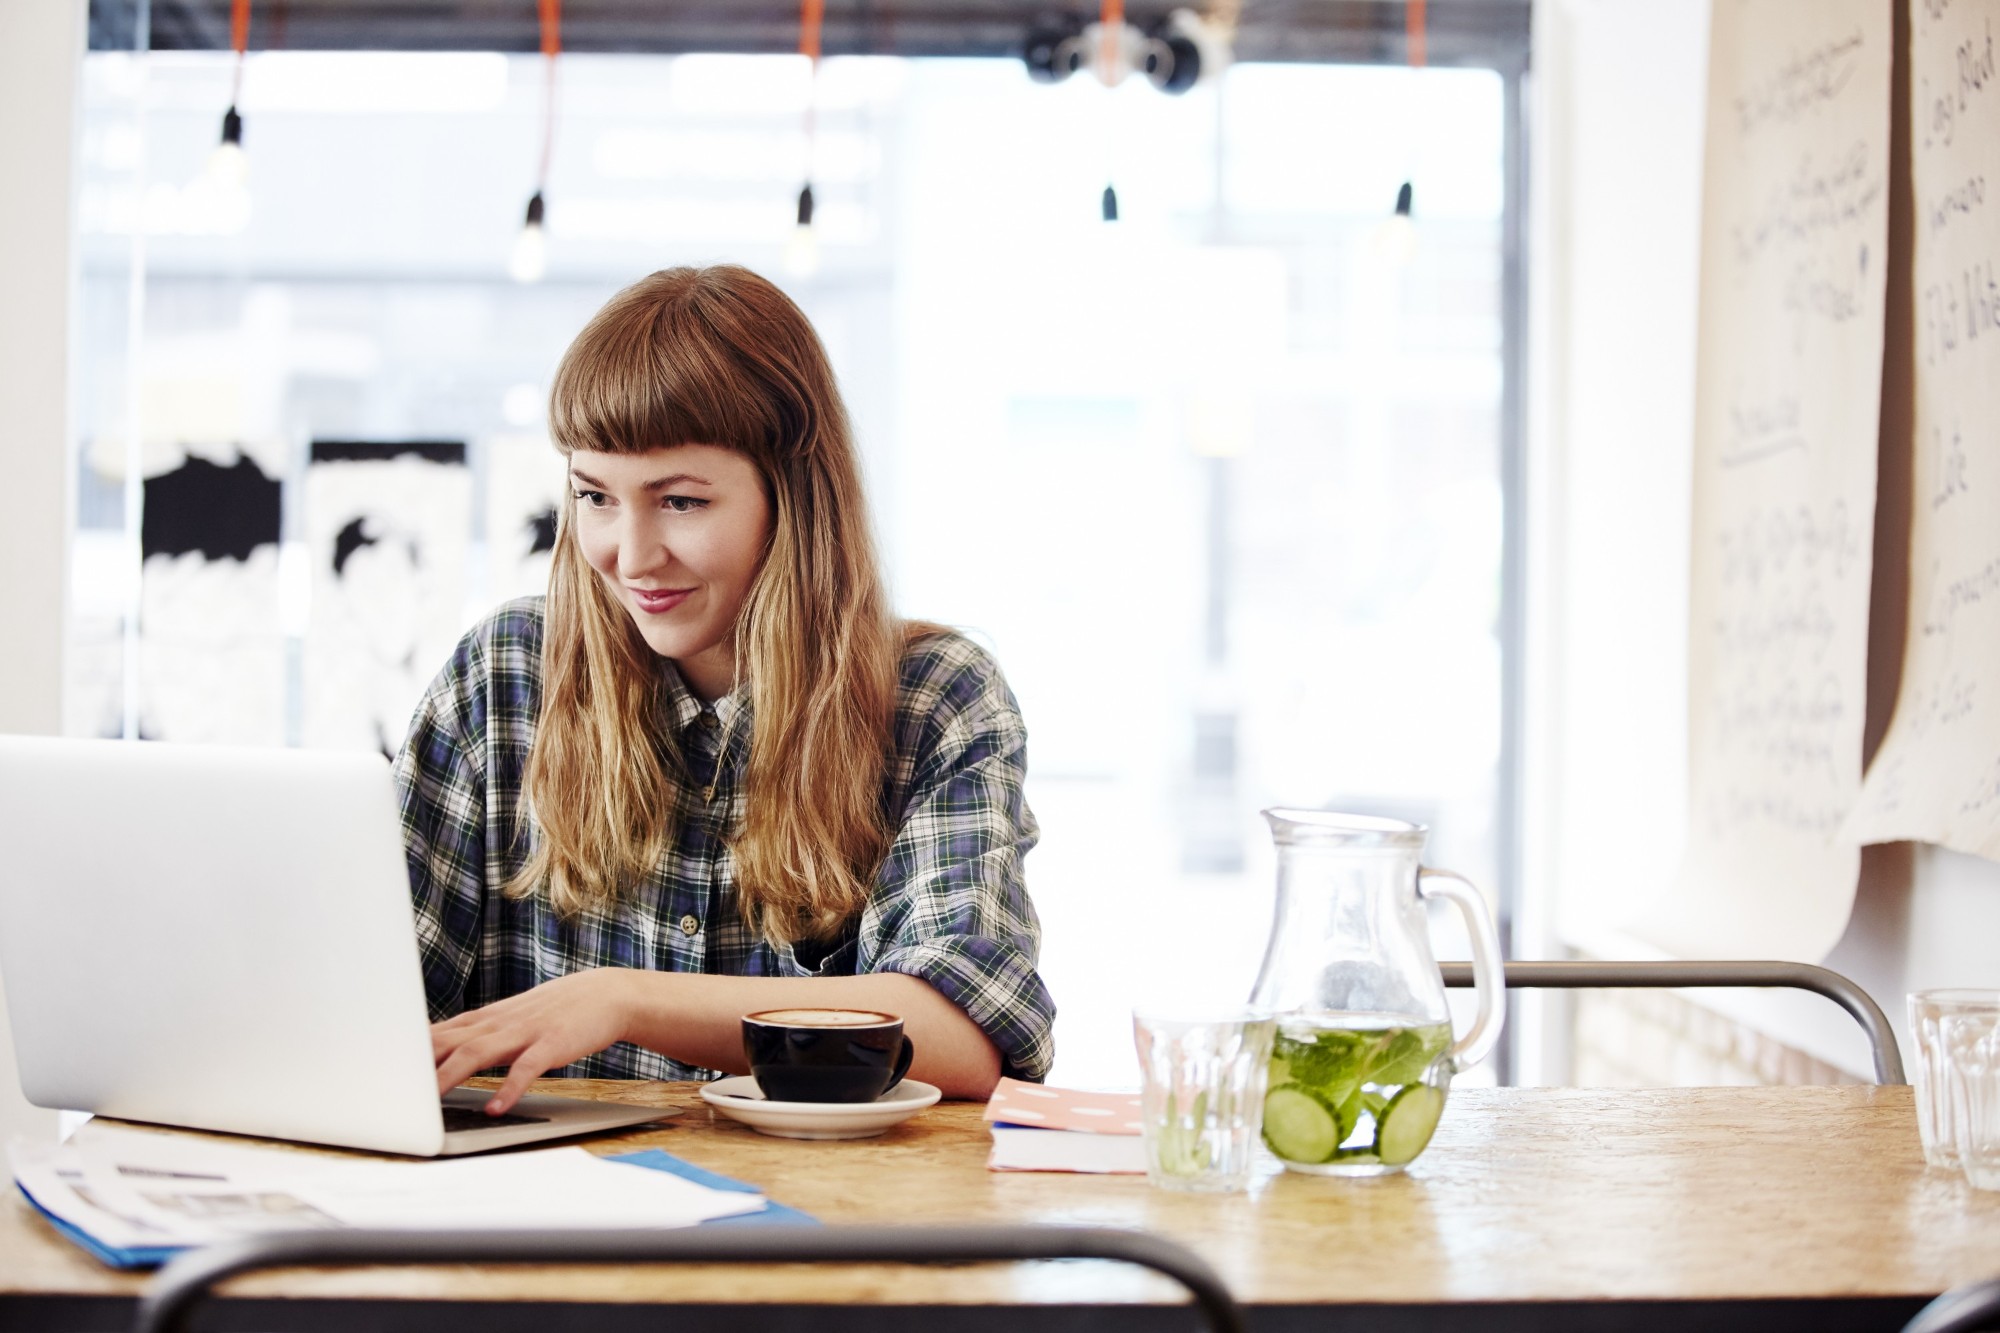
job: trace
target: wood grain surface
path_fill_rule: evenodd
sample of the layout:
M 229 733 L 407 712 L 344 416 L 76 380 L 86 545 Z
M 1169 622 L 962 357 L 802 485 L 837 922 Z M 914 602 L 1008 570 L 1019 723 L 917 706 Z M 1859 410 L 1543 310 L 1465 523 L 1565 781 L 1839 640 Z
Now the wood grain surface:
M 2000 1273 L 2000 1198 L 1922 1164 L 1909 1087 L 1848 1086 L 1642 1090 L 1492 1089 L 1455 1092 L 1433 1145 L 1406 1175 L 1346 1181 L 1287 1174 L 1266 1160 L 1248 1194 L 1208 1197 L 1153 1190 L 1143 1178 L 990 1172 L 980 1104 L 942 1103 L 877 1139 L 818 1144 L 765 1137 L 712 1112 L 687 1084 L 545 1082 L 544 1090 L 688 1108 L 673 1122 L 587 1141 L 599 1153 L 658 1148 L 746 1182 L 829 1223 L 1051 1223 L 1151 1229 L 1190 1245 L 1251 1305 L 1930 1296 L 1960 1282 Z M 458 1267 L 279 1272 L 240 1278 L 224 1290 L 241 1295 L 702 1302 L 1019 1303 L 1180 1299 L 1167 1279 L 1103 1262 L 1064 1262 L 938 1270 L 894 1267 L 631 1268 Z M 112 1272 L 58 1236 L 16 1195 L 0 1213 L 0 1294 L 130 1296 L 145 1276 Z

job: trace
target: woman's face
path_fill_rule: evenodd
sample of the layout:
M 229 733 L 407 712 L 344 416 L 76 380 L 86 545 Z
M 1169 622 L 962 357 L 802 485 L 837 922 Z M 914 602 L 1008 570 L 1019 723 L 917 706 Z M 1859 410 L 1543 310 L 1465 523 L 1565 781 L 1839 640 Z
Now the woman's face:
M 692 443 L 636 455 L 575 450 L 569 461 L 575 528 L 582 554 L 633 620 L 649 647 L 675 661 L 690 688 L 707 701 L 727 693 L 735 681 L 734 630 L 739 612 L 760 567 L 771 526 L 770 505 L 756 467 L 742 455 L 720 447 Z

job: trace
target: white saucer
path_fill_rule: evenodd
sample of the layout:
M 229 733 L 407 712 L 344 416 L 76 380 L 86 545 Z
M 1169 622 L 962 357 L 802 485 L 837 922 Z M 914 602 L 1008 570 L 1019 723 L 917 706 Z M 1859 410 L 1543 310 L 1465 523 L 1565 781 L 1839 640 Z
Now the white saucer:
M 877 1136 L 938 1101 L 942 1094 L 936 1086 L 906 1078 L 871 1103 L 778 1102 L 767 1099 L 752 1076 L 732 1076 L 707 1084 L 701 1090 L 701 1098 L 721 1113 L 767 1135 L 808 1140 L 854 1139 Z

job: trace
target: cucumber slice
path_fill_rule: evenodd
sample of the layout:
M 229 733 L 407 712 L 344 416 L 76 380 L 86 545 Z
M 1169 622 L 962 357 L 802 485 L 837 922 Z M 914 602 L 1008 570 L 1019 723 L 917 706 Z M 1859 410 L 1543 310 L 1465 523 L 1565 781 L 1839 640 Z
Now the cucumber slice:
M 1340 1140 L 1339 1128 L 1332 1114 L 1314 1097 L 1287 1086 L 1268 1092 L 1264 1105 L 1262 1131 L 1265 1141 L 1279 1157 L 1302 1163 L 1317 1163 L 1329 1159 Z
M 1428 1144 L 1440 1119 L 1446 1098 L 1440 1089 L 1419 1083 L 1406 1086 L 1391 1100 L 1383 1112 L 1377 1126 L 1376 1149 L 1383 1164 L 1402 1165 L 1415 1159 Z

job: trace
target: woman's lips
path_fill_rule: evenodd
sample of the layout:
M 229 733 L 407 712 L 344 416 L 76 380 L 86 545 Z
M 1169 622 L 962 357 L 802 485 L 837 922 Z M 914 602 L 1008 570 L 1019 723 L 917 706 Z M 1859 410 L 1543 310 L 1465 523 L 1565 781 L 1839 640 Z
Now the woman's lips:
M 628 589 L 639 609 L 650 614 L 663 614 L 672 610 L 692 595 L 693 589 L 650 590 Z

